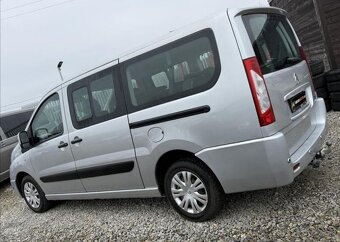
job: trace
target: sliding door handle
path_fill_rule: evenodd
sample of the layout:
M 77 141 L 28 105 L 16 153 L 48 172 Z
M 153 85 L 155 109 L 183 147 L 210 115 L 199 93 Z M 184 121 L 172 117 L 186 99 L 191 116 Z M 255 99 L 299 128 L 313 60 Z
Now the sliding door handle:
M 75 139 L 71 141 L 71 144 L 74 144 L 82 142 L 82 139 L 77 136 L 74 138 Z

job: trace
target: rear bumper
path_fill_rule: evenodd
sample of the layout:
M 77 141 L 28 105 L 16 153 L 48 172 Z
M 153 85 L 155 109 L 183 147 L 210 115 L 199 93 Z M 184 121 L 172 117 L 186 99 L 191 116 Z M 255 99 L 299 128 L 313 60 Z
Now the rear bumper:
M 305 141 L 300 148 L 290 155 L 286 139 L 283 133 L 279 132 L 272 136 L 260 139 L 233 144 L 209 148 L 202 150 L 195 155 L 205 162 L 216 175 L 226 193 L 231 193 L 270 188 L 283 186 L 293 182 L 294 178 L 304 170 L 322 148 L 327 131 L 326 115 L 326 111 L 323 99 L 317 99 L 311 111 L 312 120 L 315 128 L 311 135 Z M 299 168 L 294 171 L 294 167 L 299 163 Z
M 327 134 L 328 128 L 326 120 L 327 120 L 325 104 L 323 99 L 317 99 L 314 106 L 312 115 L 314 115 L 313 119 L 315 123 L 316 127 L 314 131 L 304 143 L 291 157 L 291 166 L 293 167 L 298 164 L 300 168 L 294 171 L 294 177 L 298 176 L 310 163 L 314 159 L 317 154 L 322 148 Z

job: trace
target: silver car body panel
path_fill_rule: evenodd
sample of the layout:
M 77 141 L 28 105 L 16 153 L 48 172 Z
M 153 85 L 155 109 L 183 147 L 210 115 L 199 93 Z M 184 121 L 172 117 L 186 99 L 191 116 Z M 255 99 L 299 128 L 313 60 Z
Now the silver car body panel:
M 256 9 L 232 9 L 172 32 L 166 37 L 119 58 L 120 63 L 206 28 L 212 29 L 216 40 L 222 69 L 217 82 L 212 88 L 203 92 L 138 111 L 82 129 L 75 129 L 71 121 L 67 88 L 71 84 L 101 70 L 118 64 L 118 60 L 103 65 L 71 80 L 51 91 L 47 96 L 57 91 L 62 99 L 64 109 L 63 116 L 65 133 L 57 138 L 32 149 L 14 159 L 11 168 L 11 183 L 16 188 L 16 177 L 19 172 L 25 172 L 33 177 L 45 191 L 47 198 L 52 200 L 69 199 L 83 199 L 131 197 L 147 197 L 160 196 L 156 176 L 156 166 L 162 156 L 171 151 L 181 150 L 189 152 L 197 156 L 213 171 L 226 193 L 231 193 L 282 186 L 291 183 L 313 159 L 322 146 L 327 129 L 324 103 L 322 99 L 315 99 L 308 70 L 307 64 L 303 61 L 291 67 L 264 76 L 272 102 L 276 118 L 276 122 L 266 127 L 260 127 L 258 118 L 243 63 L 243 59 L 256 56 L 241 18 L 242 14 L 255 13 L 270 13 L 285 14 L 282 10 L 271 8 L 258 8 Z M 41 182 L 40 177 L 74 169 L 78 171 L 96 166 L 118 163 L 124 161 L 133 161 L 134 169 L 127 173 L 58 182 L 46 183 Z M 209 112 L 174 120 L 130 128 L 131 124 L 203 106 L 209 106 Z M 307 93 L 308 105 L 292 115 L 286 100 L 303 90 Z M 77 136 L 84 140 L 78 145 L 69 145 L 63 152 L 56 148 L 60 141 L 71 141 Z M 300 82 L 295 84 L 294 73 L 299 77 Z M 298 169 L 294 170 L 296 164 L 300 165 Z
M 10 181 L 12 186 L 19 196 L 21 196 L 20 189 L 21 191 L 21 184 L 17 184 L 16 180 L 19 174 L 26 174 L 31 175 L 34 179 L 38 179 L 37 178 L 36 174 L 31 164 L 28 152 L 24 153 L 21 153 L 21 149 L 14 149 L 13 152 L 17 153 L 13 156 L 16 156 L 15 161 L 14 159 L 11 163 L 10 170 Z
M 64 130 L 63 134 L 57 137 L 47 141 L 34 147 L 26 152 L 29 156 L 30 161 L 34 170 L 34 174 L 30 174 L 38 183 L 40 187 L 44 190 L 45 194 L 54 193 L 65 193 L 86 192 L 80 180 L 77 179 L 73 180 L 50 182 L 46 183 L 41 181 L 41 178 L 53 175 L 76 172 L 76 168 L 75 163 L 72 152 L 70 146 L 61 149 L 57 148 L 60 142 L 68 142 L 68 131 L 65 116 L 63 111 L 62 114 L 62 118 Z M 59 98 L 61 107 L 64 107 L 61 89 L 60 87 L 54 90 L 49 96 L 55 93 L 59 94 Z M 34 113 L 33 117 L 36 115 Z M 36 109 L 39 111 L 39 108 Z
M 72 127 L 72 123 L 68 123 L 70 130 L 69 136 L 71 141 L 77 136 L 83 139 L 83 141 L 76 145 L 71 145 L 72 152 L 75 159 L 75 163 L 78 170 L 87 169 L 130 161 L 134 163 L 133 169 L 129 174 L 127 178 L 125 173 L 94 177 L 80 179 L 86 191 L 90 192 L 103 191 L 123 190 L 130 189 L 140 189 L 144 188 L 140 175 L 129 128 L 127 115 L 107 121 L 100 124 L 91 126 L 83 129 L 77 130 Z
M 218 178 L 226 193 L 231 193 L 261 189 L 277 187 L 290 184 L 297 175 L 301 173 L 314 158 L 317 152 L 321 150 L 322 146 L 325 141 L 325 136 L 327 132 L 326 115 L 325 105 L 323 99 L 317 99 L 313 108 L 310 112 L 316 127 L 298 150 L 294 153 L 290 154 L 285 134 L 279 132 L 272 136 L 254 140 L 211 148 L 205 149 L 195 154 L 211 168 Z M 300 163 L 300 168 L 294 171 L 294 166 Z
M 262 136 L 252 98 L 241 58 L 239 54 L 237 45 L 234 39 L 229 37 L 234 35 L 225 13 L 217 16 L 209 21 L 205 21 L 201 24 L 192 26 L 190 31 L 194 32 L 206 28 L 211 28 L 214 32 L 219 52 L 222 69 L 218 82 L 209 90 L 177 100 L 169 102 L 133 113 L 129 114 L 129 119 L 130 123 L 137 122 L 160 116 L 207 105 L 210 107 L 210 112 L 196 116 L 180 119 L 143 127 L 131 130 L 136 150 L 137 157 L 143 179 L 146 186 L 153 186 L 157 185 L 154 173 L 157 162 L 162 155 L 171 150 L 184 150 L 195 153 L 206 147 L 210 147 L 247 140 L 261 138 Z M 164 137 L 161 142 L 153 142 L 148 136 L 148 132 L 153 128 L 160 128 L 164 133 Z M 170 41 L 178 39 L 189 34 L 181 30 L 179 34 L 171 36 Z M 165 44 L 161 42 L 147 47 L 143 52 L 146 52 Z M 233 56 L 233 61 L 230 61 L 230 56 Z M 130 59 L 136 55 L 130 55 Z M 243 117 L 239 120 L 235 117 Z

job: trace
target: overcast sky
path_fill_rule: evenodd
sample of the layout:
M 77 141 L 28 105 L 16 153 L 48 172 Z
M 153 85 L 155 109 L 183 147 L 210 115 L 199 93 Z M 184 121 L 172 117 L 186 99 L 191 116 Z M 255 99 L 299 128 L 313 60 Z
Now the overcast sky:
M 1 89 L 0 96 L 1 112 L 8 111 L 38 100 L 49 90 L 61 82 L 56 66 L 60 60 L 65 61 L 62 70 L 65 80 L 116 58 L 121 53 L 157 38 L 179 27 L 184 23 L 221 10 L 221 5 L 225 5 L 229 0 L 171 0 L 167 1 L 155 0 L 1 0 Z M 230 0 L 232 5 L 249 2 L 262 2 L 266 0 Z M 215 6 L 211 2 L 216 2 Z

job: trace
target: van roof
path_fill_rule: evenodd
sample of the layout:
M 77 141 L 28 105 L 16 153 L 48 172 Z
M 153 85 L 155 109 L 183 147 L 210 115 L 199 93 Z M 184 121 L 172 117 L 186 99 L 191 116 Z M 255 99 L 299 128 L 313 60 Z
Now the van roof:
M 172 0 L 171 4 L 158 1 L 153 1 L 145 3 L 145 8 L 141 9 L 143 12 L 140 16 L 146 17 L 141 20 L 143 24 L 143 30 L 136 29 L 136 23 L 132 22 L 123 22 L 124 28 L 126 28 L 125 32 L 133 32 L 124 36 L 115 33 L 116 39 L 111 43 L 115 46 L 110 53 L 110 59 L 105 58 L 107 61 L 98 62 L 93 65 L 96 69 L 105 63 L 109 63 L 116 59 L 118 59 L 144 48 L 158 41 L 166 39 L 180 29 L 196 22 L 209 18 L 226 11 L 230 8 L 248 8 L 269 7 L 267 0 L 244 0 L 240 1 L 230 0 L 215 0 L 211 1 L 207 4 L 206 0 Z M 83 70 L 77 74 L 74 73 L 71 78 L 68 78 L 64 83 L 69 82 L 86 74 L 91 71 L 89 67 L 87 70 Z M 160 23 L 157 24 L 158 27 L 153 29 L 152 26 L 154 25 L 155 17 L 148 17 L 153 15 L 157 15 Z M 132 6 L 128 13 L 133 14 L 136 10 L 136 6 Z M 44 98 L 61 85 L 57 85 L 43 97 Z M 138 32 L 135 39 L 131 40 L 134 31 Z M 145 28 L 146 34 L 141 33 L 144 29 Z M 125 43 L 124 39 L 128 39 L 127 43 Z M 160 17 L 164 15 L 164 19 Z

